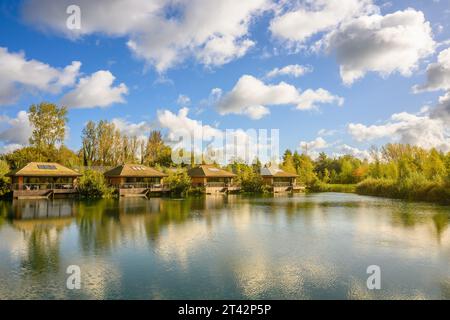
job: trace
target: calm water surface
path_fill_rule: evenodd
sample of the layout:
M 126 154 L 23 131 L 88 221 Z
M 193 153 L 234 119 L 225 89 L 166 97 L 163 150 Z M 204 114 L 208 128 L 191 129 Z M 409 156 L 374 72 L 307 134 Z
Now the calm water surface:
M 247 198 L 238 196 L 193 198 L 181 200 L 171 199 L 128 199 L 88 202 L 72 200 L 0 202 L 0 299 L 119 299 L 318 299 L 373 299 L 418 299 L 427 298 L 450 299 L 450 207 L 411 203 L 345 194 L 321 194 L 258 198 Z M 66 289 L 66 270 L 69 265 L 80 265 L 82 273 L 82 289 L 73 291 Z M 368 265 L 379 265 L 382 272 L 381 291 L 369 291 L 366 286 Z

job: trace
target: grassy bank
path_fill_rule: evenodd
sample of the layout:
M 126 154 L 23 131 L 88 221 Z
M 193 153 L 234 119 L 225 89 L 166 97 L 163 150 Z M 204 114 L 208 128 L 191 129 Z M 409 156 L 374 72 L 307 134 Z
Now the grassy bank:
M 356 191 L 356 184 L 328 184 L 321 182 L 316 182 L 316 183 L 309 187 L 308 190 L 312 192 L 330 192 L 349 193 L 355 193 Z
M 363 181 L 356 186 L 356 193 L 363 195 L 377 196 L 390 198 L 410 200 L 413 201 L 424 201 L 445 204 L 450 204 L 450 186 L 442 182 L 436 182 L 418 179 L 409 179 L 405 181 L 400 181 L 389 179 L 376 179 L 370 178 Z

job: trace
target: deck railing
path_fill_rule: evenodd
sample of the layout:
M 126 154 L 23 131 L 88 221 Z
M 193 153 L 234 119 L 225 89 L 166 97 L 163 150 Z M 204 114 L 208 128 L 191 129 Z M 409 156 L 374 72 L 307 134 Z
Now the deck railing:
M 26 183 L 22 184 L 13 184 L 12 186 L 12 190 L 25 191 L 30 191 L 49 190 L 71 190 L 76 189 L 76 185 L 75 185 L 71 183 Z
M 206 185 L 206 187 L 213 188 L 223 188 L 227 186 L 227 184 L 223 182 L 208 182 Z
M 155 183 L 126 183 L 122 184 L 112 186 L 115 187 L 117 189 L 166 189 L 170 186 L 168 185 L 161 184 Z
M 274 182 L 273 185 L 275 187 L 290 187 L 294 185 L 293 183 L 287 182 Z

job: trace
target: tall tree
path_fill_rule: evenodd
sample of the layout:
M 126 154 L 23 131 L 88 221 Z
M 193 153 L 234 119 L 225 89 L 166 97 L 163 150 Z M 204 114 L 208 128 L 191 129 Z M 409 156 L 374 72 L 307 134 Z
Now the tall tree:
M 283 158 L 282 169 L 287 172 L 296 174 L 297 172 L 293 158 L 292 152 L 289 149 L 285 151 Z
M 154 164 L 157 160 L 163 146 L 163 141 L 162 136 L 160 131 L 152 131 L 149 136 L 147 145 L 146 154 L 146 162 L 150 164 Z
M 96 129 L 96 125 L 93 121 L 89 121 L 86 125 L 82 132 L 83 157 L 83 161 L 85 166 L 89 166 L 93 164 L 96 159 L 97 141 Z
M 39 103 L 41 104 L 31 106 L 29 110 L 29 120 L 33 129 L 31 138 L 29 140 L 30 144 L 36 148 L 40 154 L 54 148 L 57 143 L 62 143 L 65 137 L 65 128 L 67 120 L 67 109 L 64 107 L 59 107 L 54 104 L 48 103 Z

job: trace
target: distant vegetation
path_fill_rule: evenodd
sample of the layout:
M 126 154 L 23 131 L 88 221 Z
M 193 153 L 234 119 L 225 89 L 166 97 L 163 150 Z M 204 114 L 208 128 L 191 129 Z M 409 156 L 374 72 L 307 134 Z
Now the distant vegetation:
M 82 132 L 82 146 L 80 150 L 72 151 L 63 144 L 67 119 L 67 109 L 48 103 L 30 106 L 29 117 L 33 130 L 29 145 L 0 157 L 0 196 L 7 194 L 9 180 L 4 175 L 11 169 L 17 169 L 32 161 L 57 162 L 72 168 L 81 168 L 83 176 L 80 180 L 80 192 L 87 197 L 110 197 L 112 191 L 107 185 L 101 173 L 89 168 L 114 166 L 124 163 L 138 163 L 155 167 L 169 174 L 165 182 L 171 185 L 174 195 L 185 195 L 193 192 L 187 170 L 190 163 L 174 164 L 171 159 L 172 149 L 163 142 L 161 131 L 150 131 L 148 138 L 144 140 L 137 137 L 124 135 L 113 123 L 106 121 L 88 122 Z M 306 186 L 311 192 L 355 192 L 359 194 L 444 203 L 450 203 L 450 153 L 445 154 L 435 149 L 427 150 L 415 146 L 396 144 L 389 144 L 379 149 L 371 148 L 371 160 L 362 160 L 350 155 L 345 155 L 335 158 L 330 158 L 323 152 L 314 160 L 309 155 L 289 150 L 284 151 L 281 166 L 283 170 L 300 175 L 297 182 Z M 257 158 L 251 166 L 237 159 L 224 168 L 237 174 L 236 183 L 241 184 L 243 193 L 265 193 L 267 190 L 260 175 L 260 170 L 263 165 Z
M 109 187 L 105 180 L 104 175 L 100 172 L 92 170 L 86 170 L 80 178 L 78 185 L 78 190 L 81 197 L 86 198 L 111 198 L 113 195 L 113 189 Z

